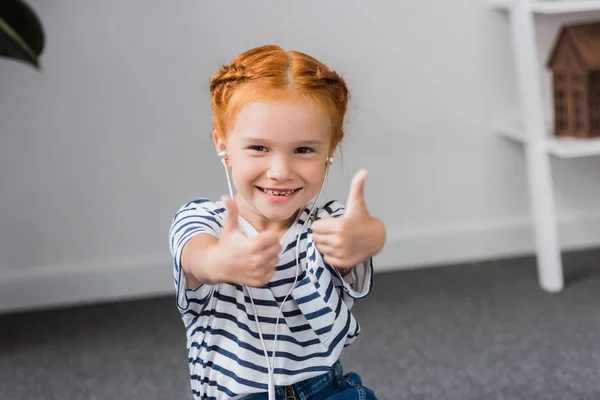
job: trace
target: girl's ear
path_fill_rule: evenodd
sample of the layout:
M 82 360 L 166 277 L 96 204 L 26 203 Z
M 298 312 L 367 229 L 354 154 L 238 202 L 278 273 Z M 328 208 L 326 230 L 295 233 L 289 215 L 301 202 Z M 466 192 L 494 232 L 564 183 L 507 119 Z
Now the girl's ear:
M 226 148 L 226 144 L 221 138 L 216 131 L 217 130 L 213 130 L 212 135 L 213 140 L 217 153 L 220 153 L 227 150 Z
M 229 155 L 227 151 L 227 147 L 225 141 L 223 141 L 215 130 L 213 130 L 212 134 L 215 147 L 217 153 L 221 161 L 226 168 L 231 166 L 229 158 Z

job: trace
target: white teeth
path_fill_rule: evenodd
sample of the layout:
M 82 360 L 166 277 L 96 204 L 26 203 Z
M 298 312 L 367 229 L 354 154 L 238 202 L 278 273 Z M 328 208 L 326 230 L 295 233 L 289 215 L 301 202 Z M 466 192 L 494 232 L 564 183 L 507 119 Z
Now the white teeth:
M 281 196 L 285 196 L 290 195 L 295 192 L 295 190 L 285 191 L 284 192 L 280 191 L 276 191 L 265 189 L 263 188 L 262 190 L 266 193 L 270 195 Z

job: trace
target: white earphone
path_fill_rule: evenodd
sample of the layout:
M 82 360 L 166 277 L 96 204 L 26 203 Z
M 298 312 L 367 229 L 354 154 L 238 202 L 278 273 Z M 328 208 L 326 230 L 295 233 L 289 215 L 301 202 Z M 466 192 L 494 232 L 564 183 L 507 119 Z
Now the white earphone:
M 223 163 L 226 167 L 226 161 L 225 161 L 228 156 L 228 152 L 225 150 L 224 150 L 217 153 L 219 158 L 222 164 Z
M 258 319 L 258 315 L 250 289 L 246 286 L 253 308 L 258 333 L 263 349 L 267 363 L 267 369 L 269 377 L 268 388 L 268 400 L 275 400 L 274 366 L 277 346 L 277 341 L 279 320 L 283 306 L 292 292 L 296 285 L 299 274 L 300 265 L 299 256 L 300 239 L 307 223 L 312 220 L 311 217 L 316 207 L 327 177 L 330 166 L 334 163 L 335 159 L 332 155 L 326 158 L 326 166 L 324 178 L 322 185 L 318 193 L 311 209 L 304 223 L 300 232 L 297 237 L 295 250 L 296 256 L 296 276 L 291 289 L 282 302 L 279 311 L 276 322 L 272 355 L 269 359 L 267 347 L 262 334 L 262 330 Z M 233 192 L 226 159 L 230 156 L 226 149 L 217 153 L 220 160 L 224 167 L 226 173 L 229 190 L 231 198 L 233 199 Z M 301 213 L 298 213 L 295 224 Z

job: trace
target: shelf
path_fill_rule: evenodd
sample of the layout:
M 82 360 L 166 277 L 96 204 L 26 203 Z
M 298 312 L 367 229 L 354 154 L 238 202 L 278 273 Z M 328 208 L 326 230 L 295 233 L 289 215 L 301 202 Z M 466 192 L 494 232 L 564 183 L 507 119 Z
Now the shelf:
M 556 14 L 573 13 L 595 11 L 600 11 L 600 0 L 530 0 L 520 0 L 527 2 L 532 12 L 538 14 Z M 509 11 L 519 0 L 491 0 L 492 6 L 498 9 Z
M 576 158 L 600 155 L 600 138 L 585 139 L 569 138 L 557 138 L 550 135 L 541 142 L 548 153 L 561 158 Z M 531 144 L 531 139 L 525 137 L 523 130 L 514 125 L 512 126 L 507 126 L 497 129 L 498 134 L 510 140 L 526 145 Z
M 519 116 L 528 120 L 500 120 L 497 132 L 505 138 L 518 143 L 526 149 L 524 166 L 526 170 L 533 228 L 539 287 L 549 292 L 558 292 L 563 290 L 565 284 L 560 241 L 551 156 L 567 159 L 595 156 L 600 156 L 600 138 L 587 139 L 565 138 L 556 138 L 554 130 L 554 126 L 545 121 L 544 103 L 540 86 L 542 79 L 539 61 L 539 44 L 536 38 L 536 23 L 540 14 L 548 15 L 571 14 L 590 12 L 600 12 L 600 0 L 487 0 L 493 8 L 507 13 L 512 47 L 512 57 L 515 67 L 518 98 L 520 109 Z

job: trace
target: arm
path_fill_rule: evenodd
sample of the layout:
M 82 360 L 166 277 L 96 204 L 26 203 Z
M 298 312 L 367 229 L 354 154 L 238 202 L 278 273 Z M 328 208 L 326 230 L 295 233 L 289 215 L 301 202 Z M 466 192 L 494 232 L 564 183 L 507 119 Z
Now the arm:
M 183 205 L 177 212 L 173 218 L 169 232 L 169 246 L 173 261 L 174 282 L 176 291 L 177 305 L 181 312 L 187 312 L 192 303 L 196 312 L 200 312 L 209 299 L 213 288 L 209 285 L 202 285 L 203 275 L 198 279 L 195 275 L 193 264 L 190 260 L 190 256 L 195 252 L 198 241 L 217 241 L 221 234 L 222 214 L 225 210 L 207 199 L 202 198 Z M 193 297 L 194 303 L 189 302 Z
M 239 230 L 237 208 L 234 201 L 228 197 L 224 200 L 227 213 L 224 218 L 220 216 L 216 218 L 215 213 L 209 214 L 195 208 L 191 213 L 179 213 L 171 230 L 172 243 L 176 269 L 183 273 L 187 289 L 196 288 L 203 284 L 234 283 L 259 287 L 263 286 L 274 275 L 280 249 L 279 237 L 273 232 L 263 232 L 254 237 L 248 237 Z M 224 209 L 220 208 L 218 213 L 222 213 Z
M 216 267 L 215 253 L 219 240 L 218 238 L 210 234 L 197 234 L 190 239 L 185 245 L 182 251 L 181 260 L 181 267 L 185 274 L 188 289 L 192 289 L 204 284 L 215 284 L 220 282 L 216 274 L 220 269 Z

